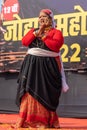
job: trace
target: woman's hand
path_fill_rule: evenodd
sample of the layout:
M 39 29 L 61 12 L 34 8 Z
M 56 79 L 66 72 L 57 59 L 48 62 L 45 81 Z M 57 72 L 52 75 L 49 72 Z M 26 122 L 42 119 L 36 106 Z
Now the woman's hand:
M 41 25 L 38 31 L 38 34 L 41 35 L 43 34 L 46 26 L 44 22 L 42 26 Z
M 37 29 L 34 33 L 36 37 L 43 37 L 41 36 L 45 33 L 44 32 L 46 25 L 44 24 L 41 26 L 40 27 L 38 31 Z

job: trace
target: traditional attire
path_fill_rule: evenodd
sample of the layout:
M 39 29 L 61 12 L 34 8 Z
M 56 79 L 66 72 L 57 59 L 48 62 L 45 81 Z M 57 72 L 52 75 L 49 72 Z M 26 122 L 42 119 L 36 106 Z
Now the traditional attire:
M 19 106 L 20 104 L 20 111 L 19 115 L 20 117 L 18 123 L 21 125 L 19 126 L 27 127 L 31 126 L 32 127 L 38 127 L 42 126 L 49 127 L 58 127 L 59 125 L 58 117 L 56 113 L 56 109 L 58 106 L 59 102 L 59 98 L 61 94 L 62 86 L 61 68 L 61 64 L 59 51 L 64 42 L 64 40 L 61 31 L 58 30 L 53 27 L 49 29 L 46 34 L 45 37 L 41 38 L 37 38 L 34 34 L 33 32 L 37 30 L 36 29 L 32 29 L 23 37 L 22 42 L 23 45 L 28 47 L 29 48 L 26 56 L 25 57 L 19 74 L 18 81 L 17 99 L 16 102 Z

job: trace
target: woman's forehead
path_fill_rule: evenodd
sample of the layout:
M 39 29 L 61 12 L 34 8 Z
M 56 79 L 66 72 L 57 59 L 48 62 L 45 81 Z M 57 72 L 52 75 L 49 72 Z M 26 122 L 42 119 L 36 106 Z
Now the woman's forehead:
M 47 14 L 41 11 L 39 15 L 40 16 L 44 15 L 47 16 L 49 16 Z

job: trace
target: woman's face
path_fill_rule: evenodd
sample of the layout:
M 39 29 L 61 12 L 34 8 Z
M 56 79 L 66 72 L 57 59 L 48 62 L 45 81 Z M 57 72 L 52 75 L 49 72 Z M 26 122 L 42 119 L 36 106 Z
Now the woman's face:
M 39 15 L 39 19 L 38 22 L 39 20 L 39 25 L 42 26 L 42 25 L 46 25 L 46 27 L 50 26 L 52 24 L 52 20 L 46 13 L 42 12 L 41 11 Z

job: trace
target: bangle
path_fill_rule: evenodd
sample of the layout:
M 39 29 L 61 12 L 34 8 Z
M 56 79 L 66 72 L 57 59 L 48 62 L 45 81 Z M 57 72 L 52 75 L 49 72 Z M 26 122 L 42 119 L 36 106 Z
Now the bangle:
M 38 35 L 38 30 L 37 30 L 32 33 L 37 37 Z
M 47 35 L 45 34 L 41 37 L 42 41 Z

